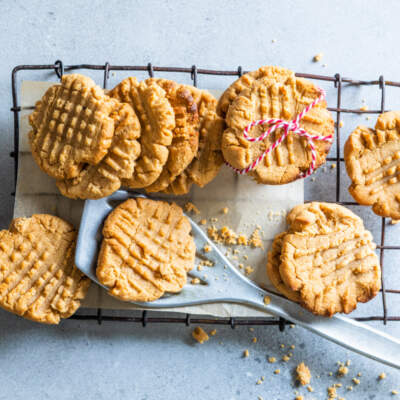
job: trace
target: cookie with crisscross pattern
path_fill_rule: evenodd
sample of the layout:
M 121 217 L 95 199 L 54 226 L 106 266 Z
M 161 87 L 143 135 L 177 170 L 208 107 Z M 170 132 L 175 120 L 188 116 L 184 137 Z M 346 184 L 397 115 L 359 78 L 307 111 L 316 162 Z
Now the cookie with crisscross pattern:
M 140 147 L 138 140 L 140 133 L 140 125 L 137 116 L 129 104 L 116 102 L 115 108 L 111 115 L 115 122 L 115 131 L 111 145 L 102 161 L 95 165 L 86 164 L 77 177 L 71 179 L 59 180 L 56 183 L 60 191 L 64 196 L 76 199 L 98 199 L 109 195 L 120 188 L 122 179 L 131 177 L 133 173 L 135 162 L 140 153 Z
M 40 101 L 36 103 L 35 109 L 28 119 L 32 128 L 29 134 L 29 139 L 33 157 L 42 170 L 56 179 L 66 179 L 73 178 L 79 175 L 84 163 L 93 165 L 99 163 L 105 155 L 111 144 L 114 131 L 114 120 L 110 116 L 114 107 L 114 103 L 92 79 L 79 74 L 63 75 L 61 83 L 50 87 Z
M 381 273 L 379 263 L 371 233 L 365 229 L 362 220 L 348 209 L 338 204 L 313 202 L 295 207 L 288 215 L 289 230 L 282 240 L 282 244 L 279 269 L 280 276 L 287 287 L 299 294 L 300 302 L 304 307 L 316 314 L 330 316 L 338 312 L 348 313 L 354 310 L 359 302 L 366 302 L 372 299 L 379 292 L 381 283 Z
M 166 202 L 142 198 L 127 200 L 114 209 L 106 219 L 103 229 L 103 239 L 99 255 L 96 273 L 100 282 L 108 288 L 110 294 L 125 301 L 151 301 L 160 297 L 166 292 L 179 292 L 186 283 L 186 273 L 194 267 L 195 245 L 191 233 L 190 221 L 184 216 L 181 208 L 174 203 L 170 204 Z
M 277 129 L 261 142 L 251 142 L 245 139 L 243 131 L 252 121 L 275 118 L 291 121 L 309 105 L 320 96 L 320 91 L 315 85 L 305 79 L 297 78 L 293 72 L 283 68 L 273 67 L 262 67 L 266 70 L 270 68 L 273 72 L 253 81 L 251 85 L 237 94 L 227 110 L 226 121 L 228 127 L 224 132 L 222 138 L 222 150 L 225 160 L 235 168 L 242 169 L 247 167 L 254 161 L 282 135 L 282 129 Z M 266 156 L 249 174 L 259 183 L 268 184 L 284 184 L 297 179 L 310 168 L 312 157 L 310 148 L 306 139 L 290 132 L 286 139 Z M 334 131 L 334 122 L 324 100 L 312 108 L 300 121 L 300 127 L 312 135 L 324 136 L 333 135 Z M 320 140 L 313 140 L 316 153 L 315 169 L 325 162 L 331 143 Z M 259 137 L 267 127 L 263 125 L 259 125 L 252 128 L 248 134 L 252 137 Z
M 141 153 L 137 160 L 132 176 L 128 179 L 124 179 L 123 184 L 131 188 L 142 188 L 147 187 L 156 181 L 159 177 L 168 159 L 169 152 L 168 148 L 171 144 L 173 137 L 173 130 L 175 127 L 175 116 L 173 108 L 168 100 L 166 91 L 154 80 L 150 79 L 140 82 L 133 76 L 124 80 L 108 93 L 112 97 L 131 105 L 135 111 L 139 119 L 141 127 L 141 133 L 139 141 L 141 146 Z
M 344 148 L 344 155 L 347 172 L 352 181 L 348 191 L 359 204 L 372 206 L 372 210 L 378 215 L 396 220 L 400 219 L 400 111 L 391 111 L 379 116 L 374 130 L 360 125 L 349 137 Z
M 51 324 L 58 324 L 61 318 L 68 318 L 80 307 L 80 300 L 84 298 L 91 281 L 83 275 L 74 265 L 74 256 L 76 240 L 76 232 L 70 224 L 55 216 L 43 214 L 36 214 L 29 218 L 16 218 L 11 224 L 9 230 L 0 230 L 0 307 L 26 318 L 39 322 Z

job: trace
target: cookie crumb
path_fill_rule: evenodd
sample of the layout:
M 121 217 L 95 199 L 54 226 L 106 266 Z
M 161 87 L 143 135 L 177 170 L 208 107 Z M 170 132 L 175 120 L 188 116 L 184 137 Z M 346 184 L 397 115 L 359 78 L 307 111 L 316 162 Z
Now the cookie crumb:
M 265 295 L 263 300 L 265 305 L 266 305 L 270 304 L 271 300 L 269 296 Z
M 347 390 L 350 391 L 354 390 L 353 389 L 353 386 L 347 386 Z
M 367 105 L 364 105 L 359 108 L 361 112 L 362 111 L 367 111 L 369 109 Z
M 248 349 L 245 349 L 243 353 L 243 357 L 245 358 L 249 357 L 249 353 Z
M 382 380 L 386 378 L 386 375 L 383 371 L 378 377 L 379 380 Z
M 313 61 L 316 62 L 322 61 L 321 60 L 323 57 L 323 53 L 319 53 L 317 54 L 313 57 Z
M 238 245 L 242 245 L 247 246 L 248 242 L 248 241 L 247 237 L 243 234 L 240 234 L 237 239 L 237 243 Z
M 310 392 L 314 392 L 314 390 L 312 386 L 308 385 L 307 388 L 308 391 Z
M 215 336 L 217 332 L 216 328 L 215 330 L 214 328 L 212 331 L 211 330 L 209 334 L 212 336 Z
M 245 269 L 245 274 L 248 275 L 249 275 L 254 272 L 254 268 L 250 266 L 246 266 Z
M 391 219 L 390 223 L 393 225 L 398 224 L 400 221 L 400 220 Z
M 353 378 L 352 380 L 354 384 L 359 385 L 360 384 L 360 380 L 356 378 Z
M 192 333 L 192 337 L 201 344 L 205 343 L 204 342 L 209 340 L 209 336 L 208 335 L 202 328 L 198 326 L 199 327 L 195 327 Z
M 332 386 L 327 388 L 328 396 L 329 399 L 333 399 L 337 398 L 336 386 Z
M 282 361 L 287 362 L 291 359 L 290 358 L 288 355 L 284 355 L 282 358 Z
M 350 366 L 351 364 L 351 360 L 347 360 L 345 364 L 346 366 Z
M 268 360 L 269 363 L 275 363 L 276 362 L 276 358 L 274 357 L 269 357 Z
M 257 343 L 257 338 L 255 337 L 253 337 L 252 340 L 253 343 Z
M 264 248 L 263 243 L 260 236 L 260 229 L 258 228 L 256 228 L 252 234 L 248 242 L 249 245 L 254 248 Z
M 336 163 L 332 163 L 331 165 L 331 169 L 335 169 L 337 166 L 337 164 Z
M 210 252 L 211 250 L 212 252 L 212 248 L 211 246 L 207 244 L 207 245 L 204 246 L 203 251 L 206 253 Z
M 338 368 L 337 375 L 339 376 L 343 376 L 348 374 L 348 368 L 346 366 L 342 366 Z
M 304 364 L 306 363 L 302 362 L 296 367 L 297 376 L 297 380 L 299 381 L 302 386 L 308 385 L 310 382 L 311 378 L 311 374 L 309 368 Z
M 274 372 L 274 374 L 280 374 L 280 369 L 276 369 Z
M 192 212 L 196 214 L 200 214 L 200 210 L 192 203 L 191 202 L 187 202 L 184 207 L 187 212 Z
M 262 384 L 264 382 L 260 379 L 255 383 L 258 385 Z
M 362 373 L 360 372 L 356 375 L 359 377 L 363 376 L 362 375 Z
M 295 400 L 304 400 L 304 397 L 301 395 L 299 395 L 295 397 Z
M 207 220 L 205 219 L 201 219 L 199 222 L 200 225 L 205 225 L 207 222 Z
M 285 348 L 285 345 L 284 344 L 280 344 L 280 348 Z
M 228 214 L 229 210 L 229 208 L 228 207 L 224 207 L 222 210 L 223 215 L 224 214 Z
M 200 283 L 200 279 L 198 278 L 194 278 L 191 280 L 191 284 L 196 285 Z
M 291 349 L 295 349 L 295 345 L 292 344 L 290 347 Z
M 292 330 L 295 326 L 294 324 L 290 324 L 289 326 Z
M 393 395 L 397 395 L 399 392 L 396 390 L 392 390 L 391 393 Z
M 272 43 L 276 43 L 276 39 L 272 39 L 271 41 Z
M 258 400 L 264 400 L 262 396 L 258 396 L 257 399 Z
M 344 126 L 344 122 L 342 119 L 339 123 L 339 127 L 342 128 Z

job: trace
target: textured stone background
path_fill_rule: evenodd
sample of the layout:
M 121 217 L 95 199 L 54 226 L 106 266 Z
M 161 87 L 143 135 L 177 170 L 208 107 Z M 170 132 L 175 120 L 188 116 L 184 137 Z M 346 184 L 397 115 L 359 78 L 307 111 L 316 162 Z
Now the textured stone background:
M 247 70 L 266 64 L 284 65 L 297 71 L 332 75 L 338 71 L 344 76 L 373 79 L 382 74 L 388 79 L 399 81 L 400 52 L 395 49 L 399 35 L 398 20 L 400 3 L 396 1 L 335 1 L 281 2 L 254 0 L 246 3 L 242 1 L 100 1 L 86 2 L 71 0 L 67 2 L 41 1 L 0 1 L 0 184 L 0 227 L 7 227 L 12 215 L 13 165 L 9 153 L 12 147 L 12 122 L 10 88 L 11 69 L 18 64 L 53 63 L 58 57 L 69 63 L 147 64 L 177 66 L 197 64 L 202 67 L 229 69 L 242 65 Z M 0 399 L 71 399 L 84 397 L 88 399 L 246 399 L 294 399 L 293 368 L 303 359 L 312 369 L 314 394 L 300 389 L 306 399 L 325 399 L 327 387 L 336 382 L 344 383 L 338 395 L 347 399 L 391 399 L 391 389 L 400 390 L 400 373 L 349 352 L 296 327 L 281 334 L 276 327 L 260 327 L 251 332 L 245 327 L 237 328 L 217 327 L 218 334 L 201 347 L 190 338 L 190 329 L 183 326 L 154 325 L 147 328 L 127 323 L 120 324 L 68 321 L 57 327 L 37 326 L 0 310 Z M 327 168 L 318 172 L 316 181 L 307 183 L 308 199 L 332 200 L 335 172 Z M 346 88 L 342 104 L 357 108 L 365 98 L 371 109 L 379 106 L 377 87 L 360 89 Z M 397 255 L 387 251 L 386 285 L 400 287 Z M 349 376 L 338 379 L 327 374 L 336 370 L 336 361 L 352 360 Z M 201 76 L 198 84 L 203 87 L 224 88 L 231 80 Z M 293 357 L 288 363 L 267 364 L 266 356 L 281 357 L 292 343 L 296 346 Z M 378 240 L 379 236 L 379 220 L 367 209 L 361 213 Z M 356 312 L 360 314 L 381 314 L 381 299 L 377 298 Z M 359 122 L 373 124 L 362 116 L 345 117 L 344 136 Z M 400 89 L 388 89 L 388 108 L 398 108 Z M 391 322 L 384 328 L 380 322 L 373 325 L 400 337 L 400 323 Z M 400 314 L 400 300 L 392 295 L 387 298 L 393 314 Z M 388 243 L 398 243 L 399 227 L 389 227 Z M 360 385 L 350 392 L 345 389 L 358 372 L 362 373 Z M 319 52 L 325 53 L 322 63 L 312 63 L 312 57 Z M 389 377 L 382 382 L 376 381 L 380 371 L 385 371 Z M 248 347 L 251 356 L 243 360 L 242 353 Z M 263 385 L 255 385 L 260 376 L 266 376 Z M 334 101 L 334 92 L 331 87 L 329 100 Z M 282 371 L 278 376 L 272 373 L 277 367 Z M 24 74 L 26 78 L 38 78 L 33 74 Z M 258 338 L 256 345 L 251 342 L 253 336 Z M 93 74 L 96 79 L 101 83 L 101 76 Z

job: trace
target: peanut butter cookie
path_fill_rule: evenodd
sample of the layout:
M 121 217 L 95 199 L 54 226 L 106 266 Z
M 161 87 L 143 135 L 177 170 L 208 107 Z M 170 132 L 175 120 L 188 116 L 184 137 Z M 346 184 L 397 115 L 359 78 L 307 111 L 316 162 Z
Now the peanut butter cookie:
M 123 181 L 123 184 L 131 188 L 143 188 L 148 186 L 155 182 L 160 175 L 167 160 L 169 152 L 168 149 L 172 141 L 175 124 L 175 116 L 174 111 L 167 98 L 166 91 L 162 88 L 153 80 L 147 80 L 139 83 L 136 78 L 131 77 L 124 80 L 108 93 L 112 97 L 129 104 L 133 107 L 139 119 L 141 126 L 141 134 L 140 138 L 141 152 L 134 169 L 132 177 Z
M 131 177 L 133 173 L 135 162 L 140 153 L 140 146 L 137 139 L 140 135 L 140 125 L 137 117 L 130 105 L 115 101 L 116 106 L 111 116 L 115 122 L 115 131 L 111 146 L 106 155 L 99 164 L 93 165 L 88 164 L 82 169 L 77 177 L 65 180 L 58 180 L 56 183 L 60 191 L 64 196 L 75 199 L 96 199 L 108 196 L 120 188 L 122 179 Z
M 193 97 L 191 87 L 184 85 L 180 85 L 173 81 L 165 79 L 156 79 L 152 78 L 147 80 L 155 82 L 165 90 L 167 98 L 173 108 L 175 116 L 175 127 L 173 130 L 173 137 L 171 145 L 168 148 L 169 152 L 168 159 L 159 178 L 152 184 L 145 189 L 149 192 L 160 192 L 167 188 L 170 183 L 186 169 L 193 159 L 197 152 L 199 143 L 199 118 L 196 101 Z
M 195 247 L 193 238 L 190 234 L 191 228 L 189 220 L 184 216 L 181 208 L 174 203 L 170 204 L 166 202 L 140 198 L 128 200 L 116 207 L 106 219 L 103 230 L 103 239 L 99 255 L 96 273 L 100 282 L 109 288 L 109 293 L 122 300 L 147 302 L 155 300 L 160 297 L 166 292 L 179 292 L 186 283 L 186 273 L 194 267 Z
M 257 80 L 265 77 L 274 80 L 279 80 L 286 76 L 289 77 L 293 74 L 291 71 L 284 68 L 279 67 L 275 66 L 263 66 L 257 70 L 249 72 L 245 74 L 235 81 L 222 95 L 219 100 L 217 108 L 217 112 L 219 116 L 225 117 L 227 113 L 230 106 L 236 98 L 242 91 L 251 87 L 253 83 Z
M 360 125 L 349 137 L 344 148 L 344 155 L 347 172 L 352 181 L 349 192 L 360 205 L 371 205 L 374 212 L 378 215 L 391 218 L 395 220 L 400 219 L 400 111 L 391 111 L 379 116 L 374 130 Z
M 37 214 L 29 218 L 16 218 L 11 224 L 9 230 L 0 230 L 0 307 L 34 321 L 50 324 L 58 324 L 61 318 L 68 318 L 80 307 L 80 300 L 84 298 L 91 281 L 83 275 L 74 265 L 74 255 L 76 239 L 76 232 L 70 224 L 55 216 L 43 214 Z
M 296 302 L 300 301 L 299 293 L 290 289 L 283 281 L 280 275 L 279 268 L 281 262 L 280 257 L 281 257 L 282 243 L 283 239 L 288 232 L 283 232 L 277 235 L 276 235 L 273 241 L 271 250 L 268 252 L 267 265 L 267 274 L 270 280 L 273 285 L 278 291 L 289 299 Z
M 283 238 L 279 271 L 283 281 L 288 288 L 299 293 L 301 305 L 316 314 L 330 316 L 338 312 L 349 313 L 355 309 L 358 302 L 366 302 L 372 299 L 380 291 L 381 275 L 379 263 L 371 233 L 365 229 L 362 220 L 348 209 L 337 204 L 315 202 L 298 206 L 288 215 L 289 231 Z
M 194 95 L 198 106 L 200 122 L 200 135 L 198 152 L 188 167 L 178 176 L 173 180 L 165 192 L 171 194 L 180 195 L 188 193 L 193 183 L 196 183 L 198 186 L 203 187 L 215 178 L 219 171 L 223 163 L 223 159 L 221 149 L 221 139 L 225 124 L 224 120 L 216 114 L 216 100 L 209 92 L 197 89 Z
M 225 160 L 235 168 L 242 169 L 247 167 L 254 161 L 282 135 L 282 129 L 277 129 L 261 142 L 248 142 L 243 135 L 243 131 L 252 121 L 275 118 L 291 121 L 309 105 L 321 95 L 318 88 L 306 79 L 296 78 L 293 72 L 282 68 L 270 67 L 274 70 L 273 78 L 265 77 L 255 80 L 251 86 L 238 94 L 229 108 L 226 118 L 228 128 L 224 131 L 222 139 L 222 150 Z M 269 153 L 265 157 L 249 174 L 259 183 L 268 184 L 285 184 L 297 179 L 310 168 L 312 157 L 310 146 L 305 138 L 291 132 L 283 142 Z M 334 134 L 334 122 L 324 100 L 312 108 L 301 120 L 299 126 L 312 135 L 326 136 Z M 316 152 L 315 169 L 324 163 L 331 146 L 330 142 L 319 140 L 314 140 L 314 145 Z M 268 127 L 259 125 L 252 128 L 248 134 L 252 137 L 259 137 Z
M 36 103 L 35 109 L 28 119 L 32 128 L 29 134 L 29 139 L 33 157 L 42 170 L 56 179 L 68 179 L 78 176 L 84 163 L 95 165 L 102 160 L 111 144 L 114 131 L 114 122 L 110 115 L 113 110 L 114 104 L 109 97 L 105 95 L 102 89 L 96 85 L 92 79 L 78 74 L 63 75 L 61 83 L 51 86 L 46 92 L 42 99 Z

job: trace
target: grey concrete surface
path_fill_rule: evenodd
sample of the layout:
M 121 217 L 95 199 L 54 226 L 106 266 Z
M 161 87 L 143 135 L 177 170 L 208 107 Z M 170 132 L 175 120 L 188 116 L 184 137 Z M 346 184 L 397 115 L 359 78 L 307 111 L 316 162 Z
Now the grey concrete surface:
M 66 63 L 148 64 L 171 66 L 192 66 L 229 69 L 242 65 L 245 70 L 267 64 L 283 65 L 297 71 L 332 75 L 339 72 L 344 76 L 375 80 L 381 73 L 388 79 L 400 81 L 400 53 L 398 49 L 400 3 L 394 0 L 380 1 L 250 1 L 86 1 L 71 0 L 67 2 L 41 1 L 0 1 L 0 227 L 7 227 L 12 215 L 13 166 L 9 153 L 12 147 L 12 123 L 10 87 L 11 70 L 15 65 L 51 63 L 60 58 Z M 296 327 L 280 333 L 276 327 L 237 328 L 217 327 L 217 335 L 201 346 L 190 339 L 191 327 L 155 324 L 145 328 L 129 323 L 105 323 L 99 327 L 94 321 L 67 321 L 56 327 L 40 326 L 0 310 L 0 399 L 175 399 L 258 399 L 294 399 L 296 389 L 307 399 L 326 399 L 328 386 L 340 382 L 343 386 L 337 389 L 339 397 L 347 399 L 394 399 L 391 390 L 400 390 L 400 373 L 349 352 Z M 335 170 L 318 171 L 315 182 L 307 182 L 307 199 L 333 200 Z M 379 107 L 378 88 L 346 89 L 343 105 L 359 108 L 364 98 L 370 107 Z M 313 394 L 295 385 L 292 372 L 299 361 L 304 361 L 311 367 Z M 386 257 L 386 286 L 399 288 L 399 259 L 396 253 L 387 251 Z M 232 80 L 199 76 L 199 86 L 223 89 Z M 358 309 L 355 315 L 382 314 L 380 297 Z M 366 208 L 361 213 L 375 237 L 379 239 L 379 220 Z M 374 124 L 359 116 L 345 117 L 344 136 L 358 123 Z M 375 326 L 400 338 L 400 322 L 390 322 L 386 327 L 378 321 Z M 336 362 L 350 360 L 349 374 L 342 378 L 335 377 Z M 400 89 L 388 89 L 388 108 L 396 108 L 400 102 Z M 400 299 L 389 294 L 390 315 L 400 315 Z M 399 244 L 399 226 L 389 226 L 389 243 Z M 319 52 L 325 53 L 321 63 L 312 63 L 312 57 Z M 288 351 L 294 356 L 287 363 L 279 360 Z M 343 199 L 348 198 L 345 189 L 347 182 L 343 173 Z M 388 376 L 383 382 L 376 379 L 383 370 Z M 268 356 L 275 356 L 278 360 L 274 365 L 267 362 Z M 244 359 L 241 354 L 247 347 L 251 355 Z M 360 372 L 359 385 L 350 382 Z M 255 384 L 261 376 L 266 376 L 263 385 Z M 329 101 L 334 103 L 334 91 L 330 90 Z M 36 78 L 30 74 L 24 74 L 25 78 Z M 123 74 L 117 74 L 113 79 L 118 80 Z M 257 343 L 252 343 L 253 336 L 258 338 Z M 94 75 L 100 83 L 102 76 Z M 280 375 L 272 373 L 280 368 Z M 345 388 L 353 385 L 352 392 Z

